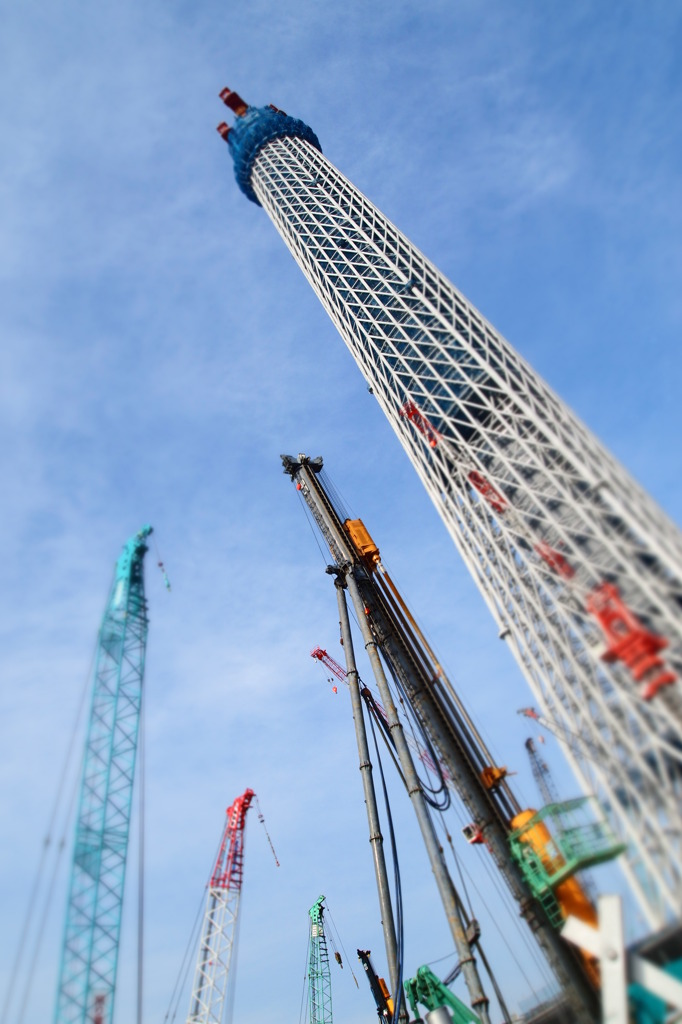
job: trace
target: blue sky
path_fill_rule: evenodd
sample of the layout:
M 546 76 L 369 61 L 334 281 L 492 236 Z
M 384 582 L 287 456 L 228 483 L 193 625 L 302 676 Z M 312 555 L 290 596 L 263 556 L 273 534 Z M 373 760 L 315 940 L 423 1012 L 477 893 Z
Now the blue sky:
M 147 676 L 147 1021 L 163 1020 L 227 805 L 249 785 L 257 791 L 282 867 L 276 870 L 255 815 L 249 825 L 236 1009 L 244 1024 L 297 1013 L 301 997 L 309 905 L 324 892 L 348 954 L 363 945 L 385 969 L 347 695 L 334 696 L 307 652 L 319 643 L 338 654 L 335 595 L 294 490 L 280 470 L 280 452 L 319 454 L 354 513 L 364 518 L 392 572 L 502 762 L 517 770 L 520 792 L 536 803 L 522 745 L 528 731 L 515 712 L 531 698 L 435 512 L 344 347 L 265 214 L 240 194 L 215 126 L 225 115 L 216 93 L 227 84 L 255 104 L 272 102 L 312 125 L 327 156 L 435 262 L 556 389 L 676 520 L 682 517 L 679 446 L 682 207 L 680 159 L 682 17 L 674 4 L 646 3 L 399 2 L 171 3 L 8 3 L 0 45 L 0 120 L 5 156 L 0 192 L 1 471 L 3 494 L 0 846 L 0 982 L 3 993 L 115 560 L 126 538 L 148 520 L 174 588 L 166 594 L 151 550 L 146 573 L 151 618 Z M 407 905 L 407 970 L 449 954 L 451 945 L 409 808 L 393 787 Z M 32 982 L 26 1022 L 45 1020 L 53 1003 L 65 885 L 63 869 Z M 333 977 L 336 1024 L 353 1024 L 375 1013 L 358 970 L 359 991 L 344 970 Z M 528 990 L 483 907 L 484 936 L 512 1004 L 527 998 Z M 132 903 L 121 953 L 118 1020 L 132 1016 L 134 966 Z M 476 850 L 460 849 L 494 915 L 502 918 Z M 566 796 L 574 786 L 549 750 Z

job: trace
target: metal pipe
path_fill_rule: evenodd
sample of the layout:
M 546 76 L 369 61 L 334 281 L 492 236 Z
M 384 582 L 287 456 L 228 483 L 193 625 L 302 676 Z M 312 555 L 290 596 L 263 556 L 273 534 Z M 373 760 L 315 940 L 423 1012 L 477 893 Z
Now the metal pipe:
M 568 947 L 526 890 L 518 868 L 511 858 L 507 838 L 509 825 L 500 818 L 501 808 L 491 800 L 491 794 L 483 787 L 467 757 L 466 748 L 453 730 L 454 723 L 448 721 L 446 708 L 436 694 L 430 691 L 426 682 L 413 669 L 408 650 L 397 626 L 385 617 L 385 609 L 375 601 L 369 580 L 369 592 L 362 597 L 370 605 L 375 627 L 379 627 L 383 654 L 396 667 L 405 685 L 408 698 L 449 770 L 458 791 L 483 836 L 492 856 L 518 902 L 521 914 L 528 923 L 567 994 L 578 1021 L 594 1021 L 597 1008 L 595 994 L 574 951 Z
M 488 999 L 483 990 L 472 948 L 468 942 L 460 915 L 457 895 L 448 871 L 423 792 L 392 697 L 375 642 L 368 624 L 364 604 L 351 567 L 345 575 L 349 592 L 354 605 L 370 662 L 386 714 L 388 727 L 392 737 L 410 798 L 414 808 L 434 876 L 444 908 L 474 1012 L 480 1017 L 482 1024 L 490 1024 L 488 1009 Z
M 359 758 L 359 762 L 369 827 L 369 839 L 372 850 L 391 989 L 395 993 L 398 982 L 397 944 L 393 911 L 377 803 L 362 705 L 362 701 L 345 594 L 345 585 L 340 570 L 336 573 L 335 584 L 338 604 L 341 635 L 345 656 L 348 682 Z

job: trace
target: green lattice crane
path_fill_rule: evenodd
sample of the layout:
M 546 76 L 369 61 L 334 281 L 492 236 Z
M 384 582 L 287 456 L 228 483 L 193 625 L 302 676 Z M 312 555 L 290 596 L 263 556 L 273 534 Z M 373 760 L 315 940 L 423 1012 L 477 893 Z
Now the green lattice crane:
M 309 911 L 310 925 L 308 975 L 309 987 L 309 1016 L 310 1024 L 332 1024 L 331 978 L 328 949 L 324 926 L 324 895 L 318 898 Z
M 112 1024 L 121 919 L 148 624 L 144 591 L 143 561 L 152 527 L 145 526 L 128 541 L 116 563 L 113 583 L 99 633 L 89 722 L 85 748 L 74 847 L 54 1020 L 55 1024 Z

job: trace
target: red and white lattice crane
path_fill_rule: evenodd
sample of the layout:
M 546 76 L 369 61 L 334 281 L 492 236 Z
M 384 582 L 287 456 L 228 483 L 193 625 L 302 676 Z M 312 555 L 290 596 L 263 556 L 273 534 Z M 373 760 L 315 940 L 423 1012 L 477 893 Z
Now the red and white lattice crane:
M 248 789 L 228 807 L 219 852 L 208 887 L 207 901 L 187 1024 L 221 1024 L 227 989 L 232 953 L 236 934 L 243 873 L 243 846 L 246 814 L 255 795 L 253 789 Z
M 451 775 L 448 768 L 443 762 L 439 762 L 439 767 L 437 768 L 431 755 L 424 747 L 416 743 L 412 737 L 407 736 L 408 744 L 427 768 L 434 772 L 440 772 L 444 781 L 448 786 L 452 781 Z M 347 682 L 347 672 L 326 650 L 318 646 L 312 649 L 310 653 L 312 658 L 321 662 L 336 678 L 345 683 Z M 372 702 L 378 713 L 385 722 L 387 722 L 386 713 L 380 701 L 373 696 Z M 333 693 L 337 692 L 337 685 L 332 685 Z
M 321 662 L 336 678 L 345 683 L 347 682 L 347 671 L 336 661 L 330 656 L 326 650 L 318 646 L 312 649 L 310 653 L 312 658 Z M 334 684 L 332 688 L 336 694 L 337 688 Z

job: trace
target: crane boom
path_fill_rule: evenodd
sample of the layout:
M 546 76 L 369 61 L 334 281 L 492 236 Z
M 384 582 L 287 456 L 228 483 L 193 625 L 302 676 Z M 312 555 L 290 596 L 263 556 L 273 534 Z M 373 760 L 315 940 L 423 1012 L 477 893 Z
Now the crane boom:
M 357 954 L 367 976 L 371 991 L 375 1001 L 379 1018 L 382 1024 L 391 1024 L 394 1010 L 393 1001 L 387 988 L 385 981 L 376 974 L 370 959 L 370 951 L 358 949 Z
M 429 770 L 433 772 L 439 772 L 447 785 L 455 789 L 447 765 L 441 761 L 436 765 L 432 756 L 424 746 L 416 743 L 413 737 L 408 735 L 406 739 L 409 747 Z M 347 682 L 347 673 L 337 661 L 324 649 L 319 646 L 311 650 L 311 657 L 319 661 L 341 681 Z M 387 720 L 386 712 L 378 698 L 372 697 L 372 704 L 385 723 Z M 365 689 L 363 695 L 367 694 L 369 690 Z
M 559 803 L 559 797 L 546 762 L 540 756 L 533 739 L 529 737 L 525 742 L 525 747 L 528 754 L 534 779 L 545 804 Z
M 143 576 L 143 561 L 152 527 L 146 525 L 127 542 L 116 564 L 113 584 L 98 637 L 91 708 L 85 750 L 55 1012 L 55 1024 L 85 1024 L 96 1019 L 103 1024 L 110 1024 L 113 1013 L 121 916 L 148 625 Z
M 324 925 L 324 904 L 325 896 L 321 895 L 309 910 L 310 924 L 309 953 L 308 974 L 309 990 L 310 1024 L 333 1024 L 331 989 L 331 979 L 328 949 Z
M 310 653 L 312 658 L 319 661 L 333 673 L 340 681 L 347 682 L 347 673 L 337 661 L 330 656 L 326 650 L 318 646 L 312 649 Z
M 221 1024 L 226 995 L 237 924 L 243 876 L 244 833 L 246 814 L 255 795 L 253 789 L 247 789 L 227 810 L 218 856 L 209 883 L 203 925 L 187 1024 Z

